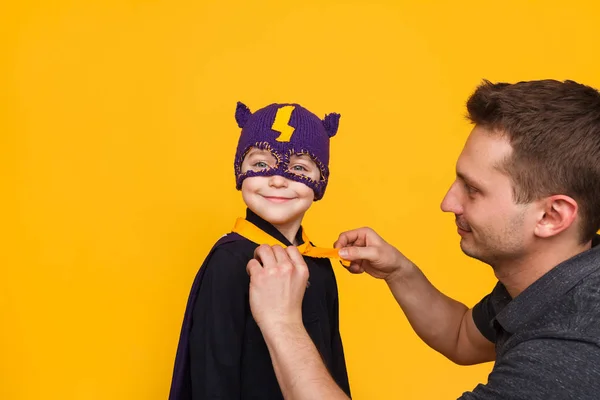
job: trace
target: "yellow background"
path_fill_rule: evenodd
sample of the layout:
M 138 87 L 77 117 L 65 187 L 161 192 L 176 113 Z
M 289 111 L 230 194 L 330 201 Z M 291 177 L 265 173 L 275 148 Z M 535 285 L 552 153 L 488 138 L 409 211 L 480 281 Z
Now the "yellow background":
M 242 100 L 254 110 L 271 102 L 297 101 L 320 115 L 334 111 L 342 113 L 339 133 L 332 142 L 331 181 L 324 200 L 315 204 L 304 222 L 312 240 L 330 246 L 341 231 L 369 224 L 419 264 L 433 283 L 446 293 L 472 306 L 495 284 L 491 269 L 461 254 L 452 216 L 441 213 L 438 205 L 454 176 L 454 164 L 470 128 L 464 117 L 464 101 L 481 79 L 511 81 L 543 78 L 573 79 L 599 87 L 598 5 L 593 2 L 559 1 L 296 1 L 66 1 L 4 0 L 0 6 L 0 145 L 2 217 L 0 300 L 0 398 L 10 400 L 33 399 L 166 399 L 184 307 L 191 281 L 209 248 L 245 210 L 234 187 L 233 156 L 239 131 L 233 118 L 236 100 Z M 427 347 L 415 335 L 383 283 L 364 276 L 352 276 L 336 266 L 341 298 L 341 325 L 354 399 L 451 399 L 485 381 L 492 365 L 457 367 Z

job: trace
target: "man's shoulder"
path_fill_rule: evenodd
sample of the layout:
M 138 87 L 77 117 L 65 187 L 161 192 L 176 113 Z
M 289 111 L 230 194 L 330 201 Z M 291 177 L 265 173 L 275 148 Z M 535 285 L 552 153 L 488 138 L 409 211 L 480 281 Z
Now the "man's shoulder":
M 572 306 L 575 313 L 590 313 L 600 314 L 600 307 L 597 306 L 600 304 L 600 265 L 599 268 L 584 277 L 570 290 L 563 295 L 563 301 Z
M 582 278 L 575 287 L 576 291 L 587 292 L 600 298 L 600 290 L 599 292 L 600 286 L 600 258 L 597 263 L 597 268 L 592 271 L 587 275 Z
M 600 307 L 597 306 L 600 304 L 600 268 L 586 276 L 571 290 L 566 293 L 564 301 L 570 308 L 564 311 L 573 317 L 581 321 L 587 320 L 596 326 L 597 332 L 600 337 Z
M 565 338 L 578 339 L 585 341 L 590 341 L 600 346 L 600 307 L 597 306 L 600 304 L 600 268 L 582 278 L 574 287 L 555 299 L 552 305 L 547 311 L 540 321 L 540 325 L 536 328 L 544 330 L 544 328 L 554 331 L 557 335 Z
M 521 342 L 512 350 L 496 361 L 486 384 L 480 384 L 471 392 L 464 393 L 459 400 L 535 399 L 535 400 L 576 398 L 577 399 L 597 399 L 600 388 L 600 368 L 597 361 L 600 356 L 600 347 L 592 343 L 578 340 L 563 340 L 551 337 L 539 337 Z

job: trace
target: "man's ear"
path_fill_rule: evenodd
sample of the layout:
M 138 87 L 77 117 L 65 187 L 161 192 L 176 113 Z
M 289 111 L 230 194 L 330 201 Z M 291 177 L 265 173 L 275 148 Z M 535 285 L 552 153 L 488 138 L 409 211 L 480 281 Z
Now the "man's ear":
M 578 203 L 572 198 L 565 195 L 553 195 L 542 200 L 543 214 L 541 218 L 538 222 L 535 228 L 535 235 L 546 238 L 554 236 L 566 230 L 574 224 L 578 214 Z

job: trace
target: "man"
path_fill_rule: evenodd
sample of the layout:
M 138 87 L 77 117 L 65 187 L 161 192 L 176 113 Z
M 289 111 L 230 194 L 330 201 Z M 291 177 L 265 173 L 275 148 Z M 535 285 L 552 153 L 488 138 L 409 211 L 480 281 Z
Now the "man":
M 467 110 L 474 127 L 457 162 L 455 180 L 441 203 L 442 211 L 454 213 L 463 253 L 490 265 L 498 279 L 497 286 L 472 309 L 444 295 L 434 287 L 414 264 L 370 229 L 364 228 L 343 233 L 335 244 L 343 258 L 353 261 L 348 270 L 385 280 L 415 331 L 428 345 L 456 363 L 466 365 L 495 360 L 488 383 L 463 394 L 459 399 L 600 399 L 600 240 L 596 233 L 600 227 L 600 93 L 594 89 L 571 81 L 544 80 L 512 84 L 484 82 L 467 101 Z M 346 399 L 329 376 L 302 325 L 300 308 L 308 274 L 303 259 L 293 247 L 288 248 L 260 246 L 249 263 L 251 308 L 267 342 L 278 379 L 286 397 L 296 399 Z

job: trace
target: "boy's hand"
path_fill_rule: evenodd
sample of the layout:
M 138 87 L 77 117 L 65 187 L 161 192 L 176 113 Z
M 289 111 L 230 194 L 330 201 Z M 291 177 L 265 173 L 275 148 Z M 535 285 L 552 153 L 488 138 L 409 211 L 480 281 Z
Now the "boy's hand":
M 278 330 L 282 325 L 303 327 L 302 316 L 302 303 L 309 275 L 308 268 L 297 248 L 291 246 L 284 249 L 279 246 L 260 245 L 255 252 L 255 258 L 249 261 L 247 265 L 247 271 L 250 276 L 249 298 L 251 310 L 255 320 L 263 332 L 270 329 Z
M 361 273 L 365 272 L 376 278 L 383 279 L 389 281 L 398 276 L 404 271 L 414 266 L 406 257 L 382 238 L 373 230 L 365 227 L 345 232 L 341 234 L 333 247 L 340 249 L 339 256 L 346 260 L 351 261 L 351 265 L 347 267 L 350 272 L 355 273 Z

